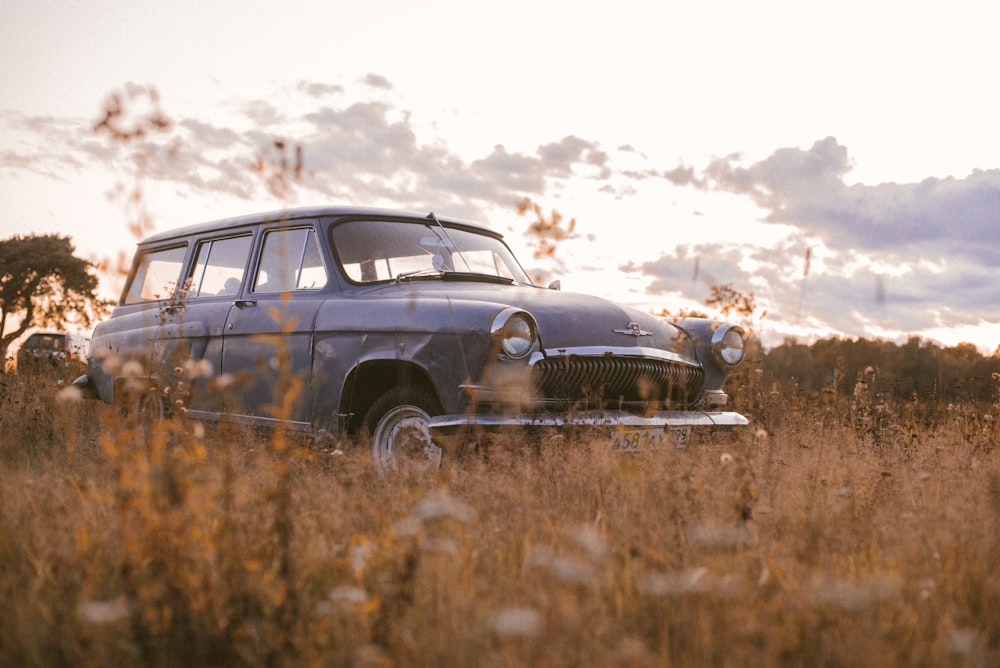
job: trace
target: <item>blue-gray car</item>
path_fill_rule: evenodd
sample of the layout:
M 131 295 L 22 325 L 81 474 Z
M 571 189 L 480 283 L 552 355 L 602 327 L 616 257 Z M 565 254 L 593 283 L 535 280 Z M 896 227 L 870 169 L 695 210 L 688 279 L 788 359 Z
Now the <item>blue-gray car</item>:
M 415 460 L 439 463 L 442 453 L 472 433 L 577 425 L 606 435 L 612 448 L 625 451 L 685 442 L 692 429 L 729 429 L 747 424 L 745 416 L 728 410 L 724 381 L 744 358 L 744 333 L 737 325 L 705 319 L 672 321 L 593 297 L 534 285 L 499 234 L 483 226 L 437 216 L 353 207 L 320 207 L 246 216 L 157 233 L 139 243 L 124 290 L 113 312 L 93 333 L 87 373 L 75 382 L 86 394 L 113 403 L 127 401 L 137 387 L 144 402 L 157 402 L 160 411 L 213 421 L 223 419 L 309 431 L 318 436 L 367 436 L 380 469 Z

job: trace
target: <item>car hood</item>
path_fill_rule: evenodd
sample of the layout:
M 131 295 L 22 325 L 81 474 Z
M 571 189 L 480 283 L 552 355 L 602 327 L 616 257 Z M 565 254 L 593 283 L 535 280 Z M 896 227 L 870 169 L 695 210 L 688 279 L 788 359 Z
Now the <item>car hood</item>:
M 631 347 L 639 355 L 644 347 L 667 351 L 693 362 L 697 361 L 694 346 L 687 334 L 662 317 L 625 307 L 597 296 L 526 286 L 447 282 L 432 280 L 422 280 L 381 286 L 364 291 L 366 298 L 404 299 L 410 302 L 428 300 L 447 300 L 453 313 L 463 310 L 498 313 L 510 306 L 527 312 L 537 321 L 541 345 L 547 354 L 601 354 L 601 349 L 615 348 L 618 354 L 626 354 Z M 471 308 L 457 309 L 458 303 Z

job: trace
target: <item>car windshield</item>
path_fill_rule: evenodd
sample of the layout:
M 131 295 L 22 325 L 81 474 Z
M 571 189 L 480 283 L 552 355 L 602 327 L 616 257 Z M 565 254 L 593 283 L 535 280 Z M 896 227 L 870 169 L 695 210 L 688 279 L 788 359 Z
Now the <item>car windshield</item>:
M 499 281 L 531 285 L 530 280 L 505 244 L 498 238 L 464 228 L 444 227 L 432 222 L 369 220 L 352 220 L 334 226 L 331 231 L 332 245 L 348 278 L 356 283 L 367 283 L 428 277 L 491 277 Z

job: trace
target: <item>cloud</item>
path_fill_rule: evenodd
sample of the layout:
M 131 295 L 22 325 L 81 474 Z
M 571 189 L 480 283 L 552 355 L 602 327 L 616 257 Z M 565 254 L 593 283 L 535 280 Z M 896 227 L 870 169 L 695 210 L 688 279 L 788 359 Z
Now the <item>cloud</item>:
M 392 83 L 385 77 L 374 73 L 370 73 L 364 78 L 363 83 L 371 87 L 387 90 L 391 90 L 393 87 Z
M 553 181 L 578 176 L 605 180 L 611 172 L 610 156 L 595 142 L 571 135 L 539 146 L 532 152 L 511 152 L 499 144 L 488 154 L 466 159 L 440 143 L 421 143 L 408 111 L 386 101 L 338 102 L 346 91 L 338 84 L 299 81 L 290 91 L 306 103 L 305 111 L 293 112 L 295 99 L 280 107 L 268 99 L 252 99 L 229 111 L 229 119 L 174 117 L 168 131 L 151 134 L 127 145 L 109 142 L 106 137 L 94 135 L 87 120 L 20 116 L 4 111 L 0 125 L 15 129 L 30 140 L 0 148 L 6 170 L 29 169 L 53 178 L 65 178 L 64 172 L 104 168 L 124 175 L 134 171 L 139 159 L 144 177 L 176 186 L 178 194 L 194 196 L 218 194 L 244 199 L 258 198 L 264 189 L 261 177 L 252 168 L 262 155 L 268 155 L 279 140 L 289 147 L 301 147 L 304 158 L 304 177 L 297 187 L 301 199 L 321 199 L 422 209 L 432 207 L 446 209 L 450 215 L 475 218 L 492 206 L 511 210 L 524 196 L 542 197 Z M 370 74 L 362 82 L 365 87 L 389 91 L 393 84 L 380 74 Z M 169 117 L 169 101 L 164 102 Z
M 994 280 L 995 268 L 1000 262 L 1000 235 L 996 234 L 1000 199 L 1000 170 L 978 170 L 963 178 L 930 178 L 918 183 L 847 184 L 846 178 L 852 168 L 847 149 L 832 136 L 814 143 L 809 149 L 780 148 L 763 160 L 744 166 L 736 153 L 713 161 L 700 171 L 673 171 L 675 184 L 745 196 L 762 209 L 762 222 L 788 225 L 793 231 L 776 247 L 708 243 L 676 248 L 652 262 L 622 268 L 649 276 L 651 293 L 681 290 L 686 295 L 702 300 L 710 283 L 731 283 L 740 290 L 753 291 L 769 310 L 769 319 L 797 325 L 808 320 L 851 335 L 862 336 L 873 328 L 906 332 L 1000 320 L 1000 285 Z M 804 271 L 806 253 L 816 253 L 811 271 Z M 698 282 L 692 281 L 692 268 L 698 266 Z
M 980 262 L 1000 262 L 1000 237 L 997 233 L 997 213 L 1000 209 L 1000 170 L 978 170 L 964 178 L 929 178 L 918 183 L 885 183 L 877 185 L 847 184 L 844 179 L 851 169 L 847 149 L 831 137 L 816 142 L 807 150 L 792 148 L 779 149 L 766 159 L 746 167 L 739 165 L 739 156 L 731 156 L 711 162 L 704 170 L 705 187 L 748 196 L 766 212 L 765 221 L 793 225 L 804 232 L 820 237 L 832 248 L 952 257 L 968 257 Z
M 597 178 L 606 179 L 610 176 L 609 157 L 596 142 L 589 141 L 573 136 L 568 136 L 559 141 L 539 146 L 538 155 L 546 168 L 556 175 L 566 178 L 572 175 L 575 166 L 586 166 L 596 168 L 599 172 Z
M 345 92 L 344 87 L 338 84 L 334 84 L 318 82 L 300 81 L 297 86 L 298 90 L 305 93 L 311 97 L 320 98 L 332 95 L 337 95 Z

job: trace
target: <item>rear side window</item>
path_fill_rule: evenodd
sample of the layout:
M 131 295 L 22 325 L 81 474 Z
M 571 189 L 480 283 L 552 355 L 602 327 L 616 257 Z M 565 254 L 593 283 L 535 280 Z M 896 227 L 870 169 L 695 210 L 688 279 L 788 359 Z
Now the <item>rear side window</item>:
M 275 229 L 265 235 L 253 289 L 254 293 L 268 293 L 301 290 L 319 289 L 325 286 L 327 281 L 327 272 L 324 264 L 315 232 L 312 228 Z
M 208 296 L 237 296 L 243 280 L 246 265 L 252 243 L 252 236 L 248 234 L 242 236 L 204 241 L 199 245 L 195 264 L 186 284 L 188 289 L 187 296 L 193 298 Z
M 170 248 L 145 252 L 141 256 L 123 301 L 126 305 L 148 301 L 170 299 L 176 290 L 187 247 L 179 246 Z

